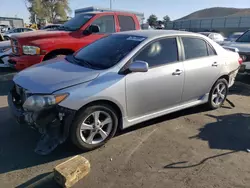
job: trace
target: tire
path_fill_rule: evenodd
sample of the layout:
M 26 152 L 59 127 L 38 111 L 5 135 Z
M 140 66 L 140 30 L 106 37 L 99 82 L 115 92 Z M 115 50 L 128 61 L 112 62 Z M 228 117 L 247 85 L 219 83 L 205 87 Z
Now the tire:
M 105 104 L 101 104 L 99 105 L 95 105 L 89 106 L 80 111 L 79 112 L 76 117 L 76 118 L 71 127 L 70 134 L 71 139 L 74 145 L 75 145 L 79 148 L 84 151 L 88 151 L 93 150 L 102 146 L 103 145 L 110 139 L 115 135 L 118 125 L 118 117 L 116 112 L 112 107 L 112 106 Z M 101 112 L 99 114 L 100 125 L 95 124 L 97 123 L 95 123 L 91 121 L 95 119 L 94 115 L 99 113 L 97 112 Z M 93 130 L 90 130 L 84 129 L 84 131 L 81 130 L 82 124 L 83 122 L 86 123 L 88 128 L 93 127 Z M 106 125 L 101 125 L 104 121 L 105 119 L 107 123 L 109 119 L 104 118 L 104 116 L 108 116 L 106 117 L 111 119 L 111 123 L 105 124 Z M 93 138 L 92 143 L 88 142 L 92 139 L 89 139 L 91 134 L 92 135 L 95 134 Z M 102 135 L 103 131 L 104 131 L 107 135 L 108 136 L 104 139 Z M 103 126 L 102 131 L 100 131 L 100 126 Z M 111 124 L 111 129 L 110 127 Z M 86 127 L 85 125 L 84 128 Z M 99 138 L 100 140 L 97 139 Z
M 50 55 L 46 57 L 45 57 L 43 61 L 51 60 L 52 59 L 62 56 L 67 56 L 64 54 L 53 54 L 55 55 Z
M 209 96 L 208 105 L 210 109 L 215 109 L 220 108 L 223 104 L 227 97 L 228 91 L 228 83 L 226 79 L 222 78 L 222 79 L 217 80 L 215 84 L 213 86 L 209 94 Z M 218 92 L 218 87 L 220 91 L 220 95 Z M 217 96 L 217 97 L 214 96 L 218 95 Z M 223 88 L 225 89 L 222 89 Z

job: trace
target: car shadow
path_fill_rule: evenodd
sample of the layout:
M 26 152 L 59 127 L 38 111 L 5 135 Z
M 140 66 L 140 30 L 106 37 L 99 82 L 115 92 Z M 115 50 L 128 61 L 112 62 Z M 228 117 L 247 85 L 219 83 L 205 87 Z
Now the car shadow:
M 32 187 L 39 188 L 58 188 L 62 187 L 58 185 L 54 179 L 53 173 L 51 172 L 47 172 L 49 173 L 45 173 L 37 176 L 18 186 L 15 188 L 25 188 L 29 187 L 32 188 L 30 187 L 34 188 Z
M 13 84 L 12 80 L 14 76 L 16 73 L 16 71 L 7 69 L 7 70 L 0 69 L 0 96 L 4 96 L 7 95 L 13 85 Z
M 16 170 L 34 166 L 47 163 L 53 161 L 62 159 L 73 156 L 78 154 L 82 154 L 83 152 L 77 148 L 68 141 L 63 144 L 58 146 L 51 154 L 43 156 L 38 155 L 34 151 L 37 142 L 39 138 L 39 134 L 34 130 L 24 126 L 17 124 L 11 116 L 8 107 L 3 107 L 5 108 L 0 108 L 0 117 L 5 117 L 0 119 L 1 128 L 0 137 L 0 159 L 1 163 L 0 168 L 0 174 Z M 194 108 L 192 108 L 175 113 L 164 116 L 139 124 L 127 129 L 117 132 L 116 136 L 119 136 L 128 132 L 143 128 L 150 125 L 168 120 L 182 116 L 207 110 L 205 105 Z
M 76 155 L 82 153 L 82 152 L 75 147 L 69 142 L 65 142 L 65 143 L 59 146 L 50 155 L 42 156 L 39 155 L 34 152 L 35 147 L 40 135 L 36 131 L 25 126 L 22 126 L 16 123 L 9 113 L 8 107 L 0 108 L 0 123 L 1 127 L 0 136 L 0 159 L 1 163 L 0 168 L 0 174 L 16 170 L 34 166 L 65 158 Z
M 229 89 L 229 93 L 227 94 L 232 95 L 236 95 L 234 94 L 239 95 L 246 96 L 250 96 L 250 85 L 246 84 L 242 82 L 235 82 L 235 84 Z
M 207 114 L 207 116 L 214 118 L 216 121 L 212 123 L 206 124 L 203 128 L 199 129 L 199 134 L 191 137 L 188 139 L 198 139 L 202 140 L 207 141 L 210 148 L 220 150 L 230 150 L 230 151 L 220 154 L 212 156 L 207 157 L 195 164 L 185 165 L 190 163 L 187 161 L 182 161 L 169 164 L 163 167 L 166 168 L 189 168 L 198 166 L 204 163 L 209 160 L 238 152 L 243 151 L 248 151 L 245 149 L 250 148 L 250 114 L 236 113 L 236 114 L 217 116 Z

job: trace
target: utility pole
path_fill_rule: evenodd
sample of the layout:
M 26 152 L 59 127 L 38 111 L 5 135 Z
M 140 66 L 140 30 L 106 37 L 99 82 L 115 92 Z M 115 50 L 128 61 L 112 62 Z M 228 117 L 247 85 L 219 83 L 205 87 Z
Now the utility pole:
M 110 10 L 112 10 L 112 0 L 110 0 Z
M 113 2 L 116 0 L 109 0 L 110 2 L 110 10 L 112 10 L 113 6 Z

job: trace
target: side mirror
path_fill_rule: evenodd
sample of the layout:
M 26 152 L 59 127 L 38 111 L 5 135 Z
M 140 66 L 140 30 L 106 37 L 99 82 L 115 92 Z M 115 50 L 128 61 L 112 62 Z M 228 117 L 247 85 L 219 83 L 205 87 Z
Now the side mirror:
M 96 33 L 100 32 L 100 27 L 97 25 L 91 25 L 87 28 L 89 29 L 84 30 L 83 33 L 83 34 L 88 35 L 93 34 L 91 33 Z
M 129 65 L 128 69 L 132 72 L 147 72 L 148 70 L 148 63 L 144 61 L 135 61 Z

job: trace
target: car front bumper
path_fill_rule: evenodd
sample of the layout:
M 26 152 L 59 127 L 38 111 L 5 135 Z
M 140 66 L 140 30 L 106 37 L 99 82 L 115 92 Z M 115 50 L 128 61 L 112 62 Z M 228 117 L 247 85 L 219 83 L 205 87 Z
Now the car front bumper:
M 8 62 L 10 67 L 11 67 L 17 70 L 22 70 L 31 66 L 35 64 L 37 64 L 41 62 L 42 62 L 42 61 L 44 57 L 44 55 L 36 55 L 32 56 L 27 55 L 23 55 L 21 56 L 13 56 L 9 58 Z
M 41 111 L 31 112 L 25 111 L 20 104 L 21 103 L 17 104 L 17 94 L 15 91 L 15 87 L 9 92 L 8 97 L 8 104 L 13 117 L 21 125 L 26 125 L 39 131 L 42 135 L 40 140 L 37 145 L 36 150 L 35 148 L 36 153 L 44 155 L 48 154 L 56 148 L 60 144 L 64 142 L 68 137 L 71 125 L 75 115 L 75 111 L 57 105 L 51 108 L 42 110 Z M 43 140 L 45 136 L 48 140 Z

